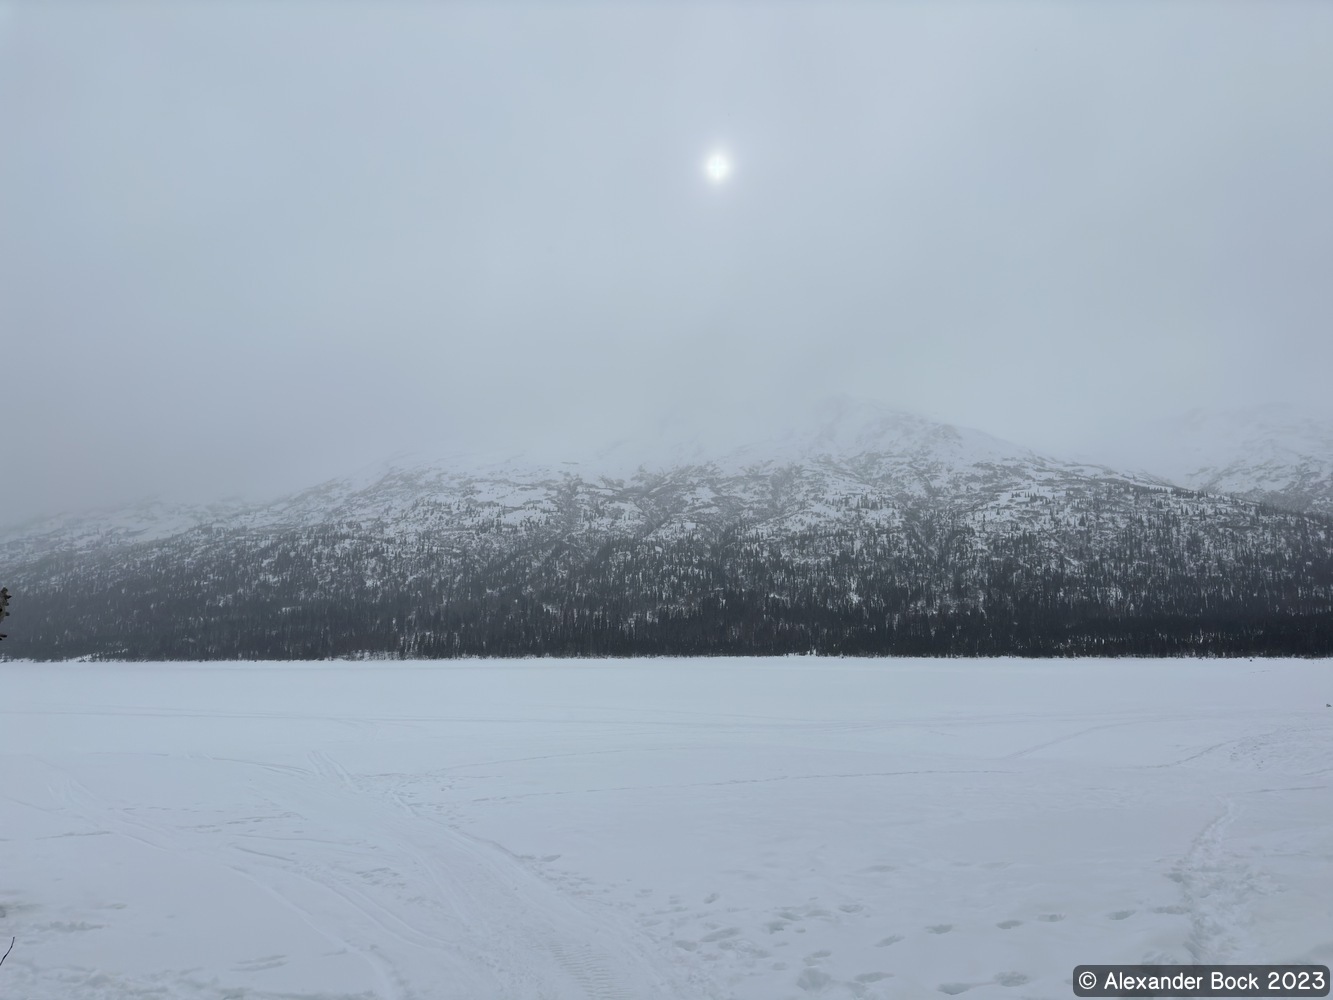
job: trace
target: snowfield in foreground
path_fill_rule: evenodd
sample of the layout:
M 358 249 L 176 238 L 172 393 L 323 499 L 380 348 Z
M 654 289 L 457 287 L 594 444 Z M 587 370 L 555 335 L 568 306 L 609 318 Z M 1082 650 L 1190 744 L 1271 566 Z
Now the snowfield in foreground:
M 786 659 L 327 664 L 0 664 L 0 948 L 18 940 L 0 971 L 0 995 L 31 1000 L 97 998 L 542 1000 L 672 998 L 1067 998 L 1076 963 L 1333 962 L 1333 708 L 1333 672 L 1328 661 L 951 661 Z

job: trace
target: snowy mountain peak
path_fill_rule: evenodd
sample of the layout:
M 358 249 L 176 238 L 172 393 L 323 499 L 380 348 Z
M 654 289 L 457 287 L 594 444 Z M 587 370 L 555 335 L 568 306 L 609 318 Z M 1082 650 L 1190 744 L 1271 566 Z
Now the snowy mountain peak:
M 819 400 L 804 427 L 789 427 L 784 433 L 784 439 L 797 445 L 800 457 L 823 457 L 848 458 L 865 455 L 921 456 L 932 455 L 960 462 L 983 462 L 1006 458 L 1035 458 L 1030 450 L 975 430 L 936 421 L 915 413 L 894 409 L 864 398 L 841 396 Z
M 780 413 L 758 411 L 734 417 L 717 427 L 698 414 L 673 414 L 644 429 L 627 434 L 568 463 L 584 476 L 609 475 L 625 478 L 641 467 L 654 470 L 691 466 L 715 466 L 722 472 L 734 474 L 756 466 L 776 467 L 815 462 L 841 464 L 887 459 L 959 468 L 982 464 L 1037 460 L 1038 456 L 1028 449 L 975 430 L 958 427 L 864 398 L 843 395 L 790 401 Z

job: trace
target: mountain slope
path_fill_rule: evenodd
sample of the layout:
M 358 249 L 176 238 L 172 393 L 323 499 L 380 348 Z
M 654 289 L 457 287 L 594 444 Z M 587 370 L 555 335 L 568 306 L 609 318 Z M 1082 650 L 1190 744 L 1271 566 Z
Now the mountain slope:
M 1167 481 L 1193 489 L 1236 496 L 1294 510 L 1333 514 L 1333 420 L 1306 412 L 1295 406 L 1269 406 L 1209 412 L 1195 410 L 1176 419 L 1154 422 L 1139 435 L 1142 441 L 1132 456 L 1121 450 L 1120 458 Z
M 1094 466 L 1063 462 L 981 434 L 866 405 L 837 400 L 813 418 L 759 442 L 694 461 L 624 472 L 625 463 L 603 455 L 558 462 L 399 459 L 261 507 L 197 512 L 193 526 L 144 536 L 97 534 L 90 528 L 9 538 L 0 549 L 12 590 L 21 595 L 6 654 L 148 658 L 689 653 L 1012 653 L 1333 652 L 1333 519 L 1220 495 L 1204 495 Z

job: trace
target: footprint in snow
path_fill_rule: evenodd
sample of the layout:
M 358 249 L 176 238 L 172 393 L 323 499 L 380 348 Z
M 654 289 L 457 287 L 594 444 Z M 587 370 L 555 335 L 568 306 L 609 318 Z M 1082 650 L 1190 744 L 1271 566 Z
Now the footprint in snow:
M 244 960 L 236 964 L 232 970 L 236 972 L 254 972 L 265 971 L 281 967 L 287 963 L 287 955 L 271 955 L 249 960 Z
M 998 928 L 1006 930 L 1021 926 L 1022 922 L 1021 920 L 1009 919 L 997 923 L 996 925 Z
M 818 968 L 806 968 L 797 978 L 796 985 L 803 990 L 816 993 L 821 992 L 833 982 L 832 977 Z
M 1024 974 L 1017 972 L 1005 972 L 998 974 L 995 978 L 995 982 L 1000 985 L 1006 987 L 1014 987 L 1024 985 L 1030 981 L 1030 977 Z
M 1054 913 L 1052 914 L 1043 914 L 1038 916 L 1037 919 L 1041 921 L 1050 923 L 1062 921 L 1065 919 L 1063 914 Z
M 45 925 L 41 925 L 36 929 L 48 931 L 53 930 L 68 933 L 72 933 L 102 929 L 104 925 L 90 923 L 83 921 L 56 921 Z
M 876 947 L 886 947 L 895 944 L 904 940 L 903 936 L 894 934 L 886 937 L 878 942 L 877 941 Z
M 741 933 L 739 928 L 731 927 L 711 932 L 700 939 L 701 942 L 710 943 L 727 939 L 738 935 Z
M 981 984 L 973 983 L 944 983 L 937 987 L 937 991 L 950 995 L 958 995 L 967 991 Z
M 1129 910 L 1121 910 L 1115 911 L 1109 914 L 1109 918 L 1113 920 L 1123 920 L 1133 915 L 1136 911 L 1131 909 Z
M 948 933 L 955 927 L 951 924 L 938 924 L 926 927 L 927 932 L 936 935 Z

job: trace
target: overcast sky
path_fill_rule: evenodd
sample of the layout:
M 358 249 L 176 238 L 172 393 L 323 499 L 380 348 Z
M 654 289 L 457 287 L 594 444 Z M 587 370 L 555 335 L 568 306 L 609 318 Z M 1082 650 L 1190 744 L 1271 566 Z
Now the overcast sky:
M 275 494 L 407 448 L 604 438 L 671 412 L 728 415 L 838 391 L 859 394 L 1043 448 L 1068 448 L 1123 421 L 1201 406 L 1297 399 L 1318 406 L 1333 392 L 1333 3 L 1300 3 L 592 3 L 18 3 L 0 9 L 0 522 L 162 491 L 194 497 Z M 711 185 L 702 166 L 714 149 L 732 157 L 727 182 Z

